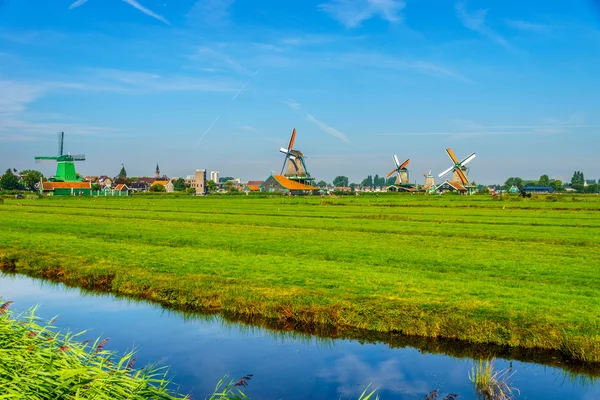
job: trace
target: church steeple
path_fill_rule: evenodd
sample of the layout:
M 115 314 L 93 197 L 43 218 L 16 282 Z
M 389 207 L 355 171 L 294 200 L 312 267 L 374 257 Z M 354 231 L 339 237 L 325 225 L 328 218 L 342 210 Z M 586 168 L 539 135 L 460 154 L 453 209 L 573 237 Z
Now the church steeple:
M 160 177 L 160 171 L 159 166 L 157 163 L 155 175 L 156 179 L 159 179 Z

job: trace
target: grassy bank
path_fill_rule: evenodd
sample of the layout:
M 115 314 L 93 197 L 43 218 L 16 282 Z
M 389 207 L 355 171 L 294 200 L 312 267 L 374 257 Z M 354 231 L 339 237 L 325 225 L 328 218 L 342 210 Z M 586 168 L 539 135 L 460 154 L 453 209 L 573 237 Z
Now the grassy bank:
M 304 326 L 327 325 L 341 331 L 357 328 L 430 337 L 454 338 L 473 342 L 559 350 L 575 360 L 600 363 L 600 270 L 600 200 L 595 196 L 494 200 L 489 197 L 457 197 L 387 196 L 334 199 L 326 198 L 256 198 L 243 196 L 203 198 L 130 198 L 7 200 L 0 208 L 0 268 L 92 288 L 153 300 L 173 307 L 271 318 Z
M 134 370 L 135 359 L 131 353 L 117 359 L 113 353 L 104 350 L 105 340 L 91 343 L 78 341 L 78 335 L 60 334 L 49 324 L 39 321 L 32 312 L 16 319 L 8 309 L 10 302 L 0 302 L 0 399 L 111 399 L 146 399 L 167 400 L 184 398 L 169 390 L 164 370 L 149 367 L 141 370 Z

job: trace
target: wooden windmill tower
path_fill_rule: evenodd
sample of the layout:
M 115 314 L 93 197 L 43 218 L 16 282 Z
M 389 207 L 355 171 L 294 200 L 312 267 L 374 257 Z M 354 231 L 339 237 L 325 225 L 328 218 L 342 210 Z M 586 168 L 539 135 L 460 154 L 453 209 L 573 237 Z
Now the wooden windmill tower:
M 435 190 L 435 179 L 433 175 L 431 173 L 431 169 L 430 169 L 428 174 L 424 174 L 425 179 L 425 183 L 422 189 L 427 192 L 431 190 Z
M 410 161 L 410 159 L 405 160 L 402 164 L 400 164 L 397 155 L 393 155 L 393 159 L 396 166 L 393 170 L 386 175 L 386 179 L 395 173 L 397 173 L 396 181 L 395 181 L 394 185 L 405 185 L 409 184 L 409 173 L 407 168 L 406 168 Z
M 36 156 L 35 159 L 36 163 L 49 162 L 57 162 L 56 176 L 49 178 L 49 181 L 62 182 L 78 182 L 82 181 L 82 178 L 77 176 L 75 169 L 75 161 L 85 161 L 85 154 L 75 155 L 71 155 L 70 153 L 64 154 L 64 132 L 60 132 L 58 135 L 58 156 Z
M 409 179 L 409 172 L 407 166 L 411 159 L 407 159 L 401 164 L 398 159 L 397 155 L 393 155 L 393 160 L 396 166 L 393 170 L 386 175 L 386 179 L 395 173 L 398 173 L 394 184 L 389 187 L 388 186 L 388 190 L 395 191 L 413 191 L 414 189 L 413 185 L 410 184 Z
M 470 191 L 471 187 L 468 180 L 468 175 L 469 169 L 465 165 L 471 161 L 476 157 L 475 153 L 470 154 L 468 157 L 459 162 L 450 148 L 447 148 L 446 151 L 453 164 L 451 167 L 439 174 L 440 178 L 450 172 L 452 172 L 452 182 L 456 182 L 462 185 Z
M 289 143 L 288 148 L 280 148 L 281 153 L 285 154 L 285 157 L 281 172 L 281 175 L 291 180 L 307 185 L 312 185 L 314 180 L 310 175 L 306 167 L 305 161 L 306 156 L 301 151 L 293 149 L 296 136 L 296 129 L 293 130 Z

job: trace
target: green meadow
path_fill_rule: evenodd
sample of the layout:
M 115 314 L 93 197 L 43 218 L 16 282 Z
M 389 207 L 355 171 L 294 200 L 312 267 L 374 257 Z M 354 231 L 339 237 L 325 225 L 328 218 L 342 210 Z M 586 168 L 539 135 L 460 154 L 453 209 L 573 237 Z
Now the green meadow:
M 272 319 L 292 326 L 333 328 L 337 332 L 360 329 L 432 337 L 453 338 L 472 342 L 558 350 L 574 360 L 600 363 L 600 198 L 596 196 L 558 196 L 494 199 L 489 196 L 461 196 L 383 195 L 340 198 L 303 197 L 211 196 L 204 198 L 161 196 L 137 196 L 118 198 L 51 198 L 28 200 L 7 199 L 0 207 L 0 269 L 60 281 L 75 285 L 153 301 L 175 308 Z

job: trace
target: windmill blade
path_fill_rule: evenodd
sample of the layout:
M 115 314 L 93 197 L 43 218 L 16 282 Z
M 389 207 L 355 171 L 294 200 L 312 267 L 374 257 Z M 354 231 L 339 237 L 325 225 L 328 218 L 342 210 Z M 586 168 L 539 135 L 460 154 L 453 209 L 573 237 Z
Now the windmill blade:
M 397 169 L 395 169 L 393 170 L 386 175 L 386 179 L 390 177 L 391 175 L 397 171 Z
M 35 161 L 35 163 L 38 164 L 45 164 L 54 163 L 56 160 L 56 158 L 52 159 L 46 158 L 37 158 L 36 156 Z
M 296 160 L 297 157 L 292 154 L 290 154 L 289 157 L 289 159 L 294 160 Z
M 294 128 L 291 136 L 288 148 L 288 151 L 292 150 L 293 145 L 295 141 L 296 133 L 296 129 Z
M 59 148 L 58 149 L 58 156 L 62 156 L 63 155 L 64 141 L 64 132 L 60 132 L 58 135 Z
M 449 168 L 443 172 L 438 175 L 439 179 L 440 178 L 450 172 L 454 169 L 454 166 L 453 166 Z
M 393 158 L 395 163 L 398 168 L 400 168 L 400 164 L 398 159 L 396 155 L 394 155 Z
M 74 161 L 85 161 L 85 154 L 78 154 L 76 155 L 71 155 Z
M 475 155 L 477 154 L 473 153 L 460 162 L 461 166 L 463 166 L 472 160 L 477 156 Z
M 289 154 L 286 153 L 286 157 L 284 158 L 284 162 L 282 167 L 280 175 L 283 175 L 289 155 Z
M 468 180 L 466 176 L 463 171 L 459 168 L 457 168 L 456 171 L 460 178 L 463 184 L 464 185 L 468 185 Z
M 279 152 L 280 151 L 282 153 L 287 155 L 289 153 L 287 149 L 283 148 L 280 148 Z
M 458 163 L 458 161 L 454 154 L 450 148 L 447 148 L 446 151 L 448 155 L 452 161 L 454 163 Z
M 429 176 L 427 174 L 423 174 L 425 175 L 423 176 L 427 178 Z
M 429 175 L 431 175 L 431 167 L 428 174 Z
M 408 165 L 410 161 L 410 159 L 406 159 L 408 160 L 405 160 L 405 162 L 399 166 L 399 169 L 403 169 L 406 168 L 407 164 Z

